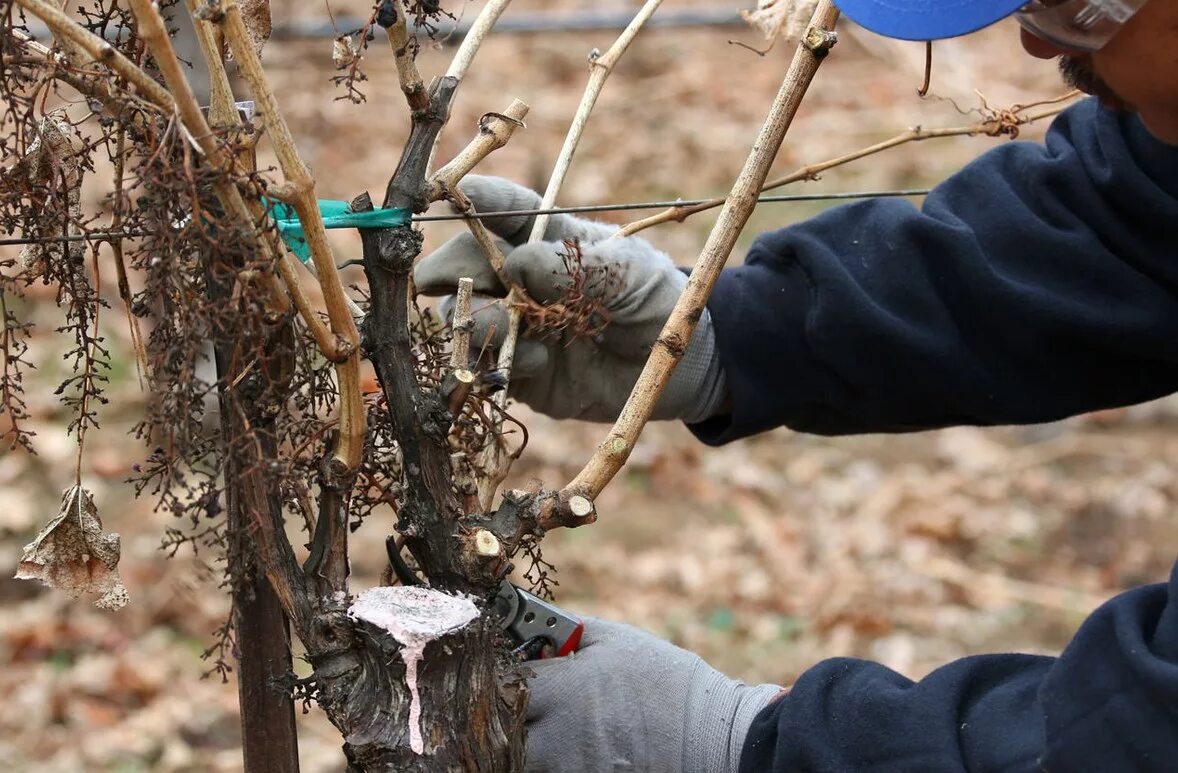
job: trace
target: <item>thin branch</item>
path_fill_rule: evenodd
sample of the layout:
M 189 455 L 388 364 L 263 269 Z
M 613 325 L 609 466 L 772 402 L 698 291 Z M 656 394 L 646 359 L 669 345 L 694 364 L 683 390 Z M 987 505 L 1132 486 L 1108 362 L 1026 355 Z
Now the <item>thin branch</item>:
M 429 99 L 422 79 L 416 66 L 415 59 L 417 47 L 408 34 L 406 10 L 401 0 L 385 0 L 377 17 L 377 23 L 385 27 L 388 38 L 393 51 L 395 64 L 401 89 L 412 112 L 428 108 Z M 389 25 L 385 13 L 390 7 L 396 16 Z
M 459 188 L 455 187 L 450 190 L 449 197 L 454 206 L 464 217 L 465 222 L 483 253 L 489 264 L 502 284 L 507 288 L 514 288 L 515 284 L 507 275 L 505 269 L 505 256 L 495 242 L 488 229 L 479 217 L 472 203 Z
M 79 47 L 96 60 L 113 70 L 134 86 L 142 96 L 168 114 L 176 112 L 176 105 L 166 90 L 105 40 L 82 27 L 59 8 L 44 0 L 17 0 L 17 4 L 42 20 L 57 38 Z
M 136 136 L 141 136 L 145 127 L 143 115 L 134 111 L 128 116 L 113 79 L 105 78 L 87 77 L 87 73 L 93 74 L 94 71 L 85 69 L 92 59 L 81 47 L 67 39 L 57 38 L 61 47 L 61 52 L 54 51 L 34 39 L 23 30 L 8 28 L 5 32 L 11 39 L 17 42 L 36 60 L 55 67 L 54 77 L 66 83 L 83 95 L 98 100 L 107 116 L 121 120 L 126 129 Z
M 458 187 L 458 182 L 489 154 L 507 143 L 517 127 L 521 127 L 529 109 L 527 104 L 516 98 L 503 114 L 487 114 L 479 121 L 479 134 L 453 159 L 434 174 L 427 186 L 429 199 L 433 200 L 444 197 L 449 198 L 460 213 L 494 271 L 505 287 L 514 288 L 514 284 L 504 271 L 505 257 L 494 241 L 485 225 L 478 218 L 473 205 Z
M 451 369 L 466 369 L 469 365 L 469 359 L 470 337 L 473 325 L 473 319 L 471 313 L 471 299 L 473 288 L 473 280 L 467 276 L 459 279 L 456 295 L 452 326 L 453 333 L 450 365 Z
M 1056 115 L 1068 106 L 1063 104 L 1029 115 L 1022 114 L 1029 106 L 1013 106 L 981 121 L 967 125 L 937 129 L 912 128 L 889 139 L 828 160 L 800 167 L 794 171 L 765 183 L 761 191 L 768 191 L 799 181 L 816 179 L 822 172 L 907 143 L 954 136 L 1017 136 L 1020 127 Z M 692 215 L 720 206 L 725 202 L 725 197 L 716 197 L 700 203 L 676 205 L 654 215 L 629 223 L 617 231 L 611 238 L 619 238 L 633 235 L 645 229 L 671 221 L 681 222 Z M 1072 99 L 1078 92 L 1073 91 L 1046 103 L 1056 103 Z
M 479 133 L 458 155 L 433 174 L 428 185 L 428 196 L 432 202 L 446 196 L 447 191 L 456 188 L 459 181 L 492 152 L 504 146 L 510 139 L 517 127 L 525 127 L 523 121 L 529 110 L 529 105 L 516 98 L 503 113 L 488 113 L 479 120 Z
M 332 472 L 341 477 L 354 473 L 362 457 L 366 421 L 362 401 L 359 361 L 359 334 L 347 300 L 326 235 L 316 199 L 314 181 L 296 149 L 293 137 L 278 107 L 236 3 L 230 3 L 225 9 L 221 22 L 223 32 L 243 77 L 247 82 L 263 119 L 285 180 L 284 184 L 292 193 L 292 202 L 298 214 L 323 292 L 332 331 L 342 338 L 347 359 L 336 364 L 340 403 L 339 433 L 332 461 Z
M 79 488 L 82 484 L 81 479 L 86 436 L 90 423 L 84 419 L 90 412 L 89 402 L 95 394 L 95 363 L 97 359 L 95 353 L 101 340 L 99 322 L 102 303 L 94 303 L 92 309 L 92 318 L 93 330 L 91 336 L 84 342 L 85 350 L 84 358 L 85 370 L 80 391 L 79 421 L 77 427 L 77 448 L 75 470 L 75 483 Z M 91 251 L 95 279 L 94 286 L 95 297 L 101 297 L 101 280 L 98 244 Z M 84 271 L 84 266 L 79 269 Z
M 216 128 L 225 129 L 233 128 L 241 124 L 240 116 L 235 106 L 230 82 L 224 65 L 223 42 L 220 27 L 200 17 L 197 11 L 202 0 L 187 0 L 187 5 L 200 48 L 209 74 L 210 96 L 209 119 L 211 125 Z
M 123 249 L 122 239 L 112 239 L 107 242 L 111 249 L 116 269 L 117 284 L 128 322 L 132 347 L 135 353 L 140 389 L 144 389 L 144 379 L 149 371 L 146 348 L 137 317 L 132 311 L 133 302 Z M 114 159 L 113 211 L 110 230 L 117 233 L 122 230 L 125 198 L 124 187 L 126 136 L 127 132 L 126 127 L 120 124 L 117 131 Z
M 488 0 L 464 37 L 445 75 L 453 78 L 460 84 L 475 56 L 493 27 L 511 0 Z M 433 166 L 441 136 L 440 132 L 436 138 L 427 163 L 427 169 Z
M 615 424 L 586 466 L 560 493 L 560 502 L 572 502 L 577 496 L 593 501 L 625 462 L 691 337 L 709 294 L 756 202 L 758 193 L 805 93 L 819 66 L 837 39 L 833 29 L 839 13 L 829 0 L 820 0 L 811 19 L 811 24 L 795 54 L 768 116 L 737 179 L 697 262 L 686 287 L 653 347 L 646 364 Z M 593 512 L 579 517 L 574 513 L 558 512 L 556 522 L 547 525 L 577 525 L 594 520 Z
M 571 124 L 539 207 L 543 209 L 553 205 L 562 187 L 573 157 L 596 101 L 615 65 L 638 33 L 658 8 L 663 0 L 647 0 L 629 24 L 604 54 L 591 56 L 589 79 Z M 480 465 L 485 473 L 479 484 L 479 498 L 484 510 L 489 510 L 496 490 L 509 471 L 511 460 L 498 440 L 499 421 L 491 435 L 492 441 L 481 454 Z M 508 310 L 508 328 L 504 342 L 499 349 L 497 367 L 509 379 L 521 325 L 524 298 L 518 289 L 509 290 L 506 302 Z M 537 215 L 529 239 L 529 243 L 542 240 L 547 227 L 549 215 Z M 508 389 L 504 389 L 494 395 L 494 404 L 502 411 L 506 404 Z
M 453 58 L 446 74 L 461 82 L 481 45 L 511 0 L 489 0 L 483 7 L 478 16 L 464 35 L 463 40 Z
M 559 155 L 540 205 L 541 208 L 552 206 L 556 200 L 589 117 L 606 80 L 612 72 L 613 68 L 638 33 L 660 5 L 662 0 L 648 0 L 605 54 L 591 59 L 591 71 L 589 80 Z M 549 217 L 541 215 L 536 218 L 528 242 L 542 241 Z

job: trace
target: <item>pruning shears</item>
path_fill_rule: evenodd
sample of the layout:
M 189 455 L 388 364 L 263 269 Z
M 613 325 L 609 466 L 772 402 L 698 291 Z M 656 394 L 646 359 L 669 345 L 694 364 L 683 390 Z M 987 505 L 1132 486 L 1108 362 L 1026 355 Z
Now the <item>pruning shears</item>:
M 584 621 L 554 605 L 504 579 L 491 605 L 491 614 L 495 616 L 516 645 L 512 653 L 523 660 L 565 656 L 575 651 L 580 642 L 584 629 Z
M 557 606 L 515 585 L 504 579 L 491 602 L 489 612 L 513 642 L 512 654 L 520 660 L 530 660 L 565 656 L 575 651 L 581 640 L 585 626 L 582 620 Z M 402 583 L 408 585 L 422 585 L 422 581 L 406 563 L 393 536 L 386 538 L 386 549 L 393 572 Z

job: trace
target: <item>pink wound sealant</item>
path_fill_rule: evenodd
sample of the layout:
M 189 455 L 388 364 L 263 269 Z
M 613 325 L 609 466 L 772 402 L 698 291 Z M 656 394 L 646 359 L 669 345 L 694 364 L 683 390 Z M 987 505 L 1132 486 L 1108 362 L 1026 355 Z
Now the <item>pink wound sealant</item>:
M 478 609 L 470 598 L 452 595 L 422 586 L 373 587 L 360 593 L 348 611 L 349 618 L 365 621 L 385 630 L 402 645 L 401 654 L 406 670 L 406 681 L 411 697 L 409 720 L 410 746 L 415 754 L 424 754 L 424 742 L 420 725 L 421 702 L 417 684 L 417 669 L 427 643 L 464 626 L 479 615 Z

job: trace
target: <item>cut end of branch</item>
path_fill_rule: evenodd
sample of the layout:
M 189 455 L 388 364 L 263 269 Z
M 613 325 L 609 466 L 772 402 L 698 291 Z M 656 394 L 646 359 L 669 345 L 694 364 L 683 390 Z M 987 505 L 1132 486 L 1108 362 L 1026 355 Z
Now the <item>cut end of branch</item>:
M 594 507 L 592 502 L 583 496 L 576 495 L 569 497 L 568 504 L 569 510 L 575 517 L 582 518 L 588 517 L 594 513 Z
M 554 496 L 542 499 L 542 507 L 537 519 L 537 524 L 544 532 L 559 527 L 574 528 L 592 523 L 598 519 L 594 503 L 585 495 L 563 491 Z
M 367 622 L 386 631 L 405 647 L 418 647 L 447 633 L 460 629 L 479 616 L 478 609 L 469 597 L 452 595 L 422 586 L 388 586 L 371 588 L 361 592 L 347 612 L 350 618 Z
M 499 540 L 494 534 L 485 529 L 479 529 L 474 536 L 474 545 L 475 551 L 478 555 L 486 557 L 496 557 L 500 555 L 501 547 Z

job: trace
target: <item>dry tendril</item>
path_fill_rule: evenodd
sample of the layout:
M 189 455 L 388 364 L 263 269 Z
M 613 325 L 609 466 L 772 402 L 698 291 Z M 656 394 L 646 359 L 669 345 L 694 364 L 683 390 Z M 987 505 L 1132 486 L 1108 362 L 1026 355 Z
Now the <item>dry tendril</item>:
M 559 253 L 567 279 L 559 284 L 559 298 L 552 303 L 542 304 L 530 298 L 519 287 L 521 300 L 518 304 L 529 336 L 535 338 L 561 338 L 566 346 L 578 340 L 590 340 L 598 343 L 611 321 L 610 302 L 621 287 L 621 267 L 616 264 L 586 264 L 579 241 L 567 238 L 563 243 L 564 249 Z

